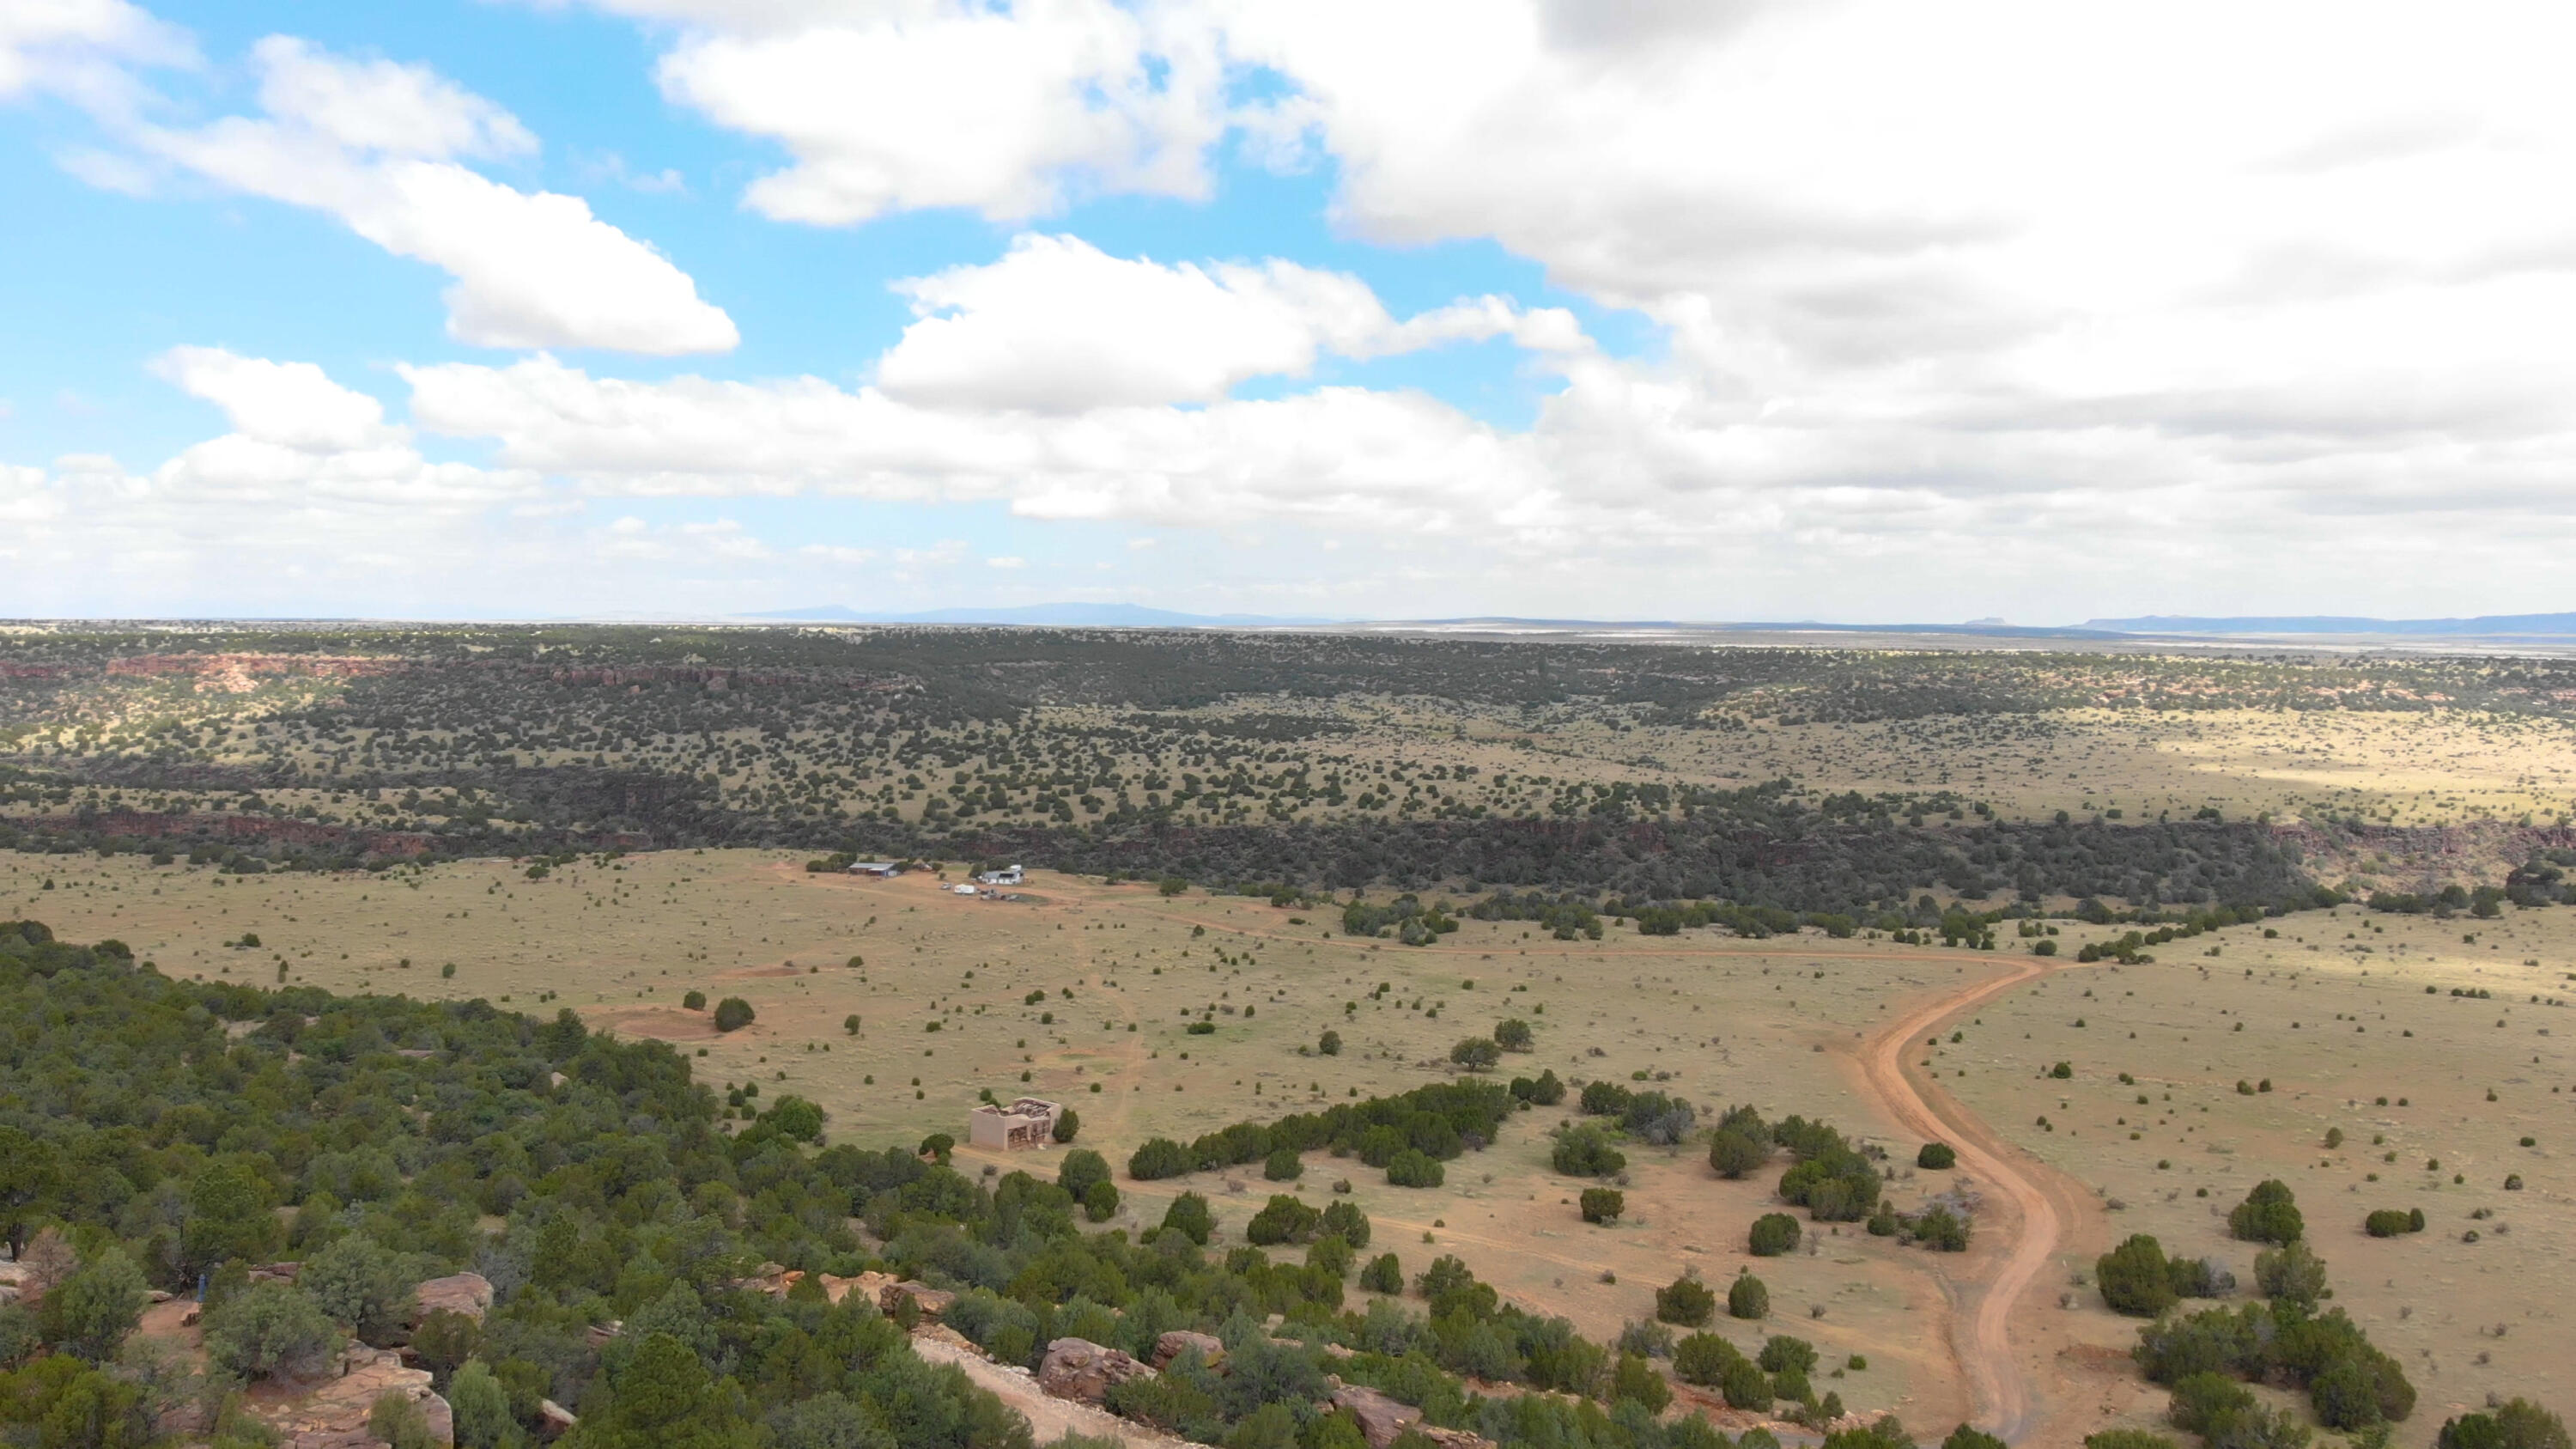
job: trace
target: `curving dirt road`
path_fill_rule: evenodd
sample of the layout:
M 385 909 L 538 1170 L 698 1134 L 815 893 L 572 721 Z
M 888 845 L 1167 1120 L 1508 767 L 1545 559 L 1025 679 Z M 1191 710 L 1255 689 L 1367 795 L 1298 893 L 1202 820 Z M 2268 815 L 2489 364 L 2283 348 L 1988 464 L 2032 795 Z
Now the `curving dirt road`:
M 2012 1316 L 2057 1249 L 2068 1226 L 2088 1209 L 2082 1190 L 2020 1154 L 1936 1084 L 1918 1081 L 1906 1065 L 1925 1039 L 1948 1021 L 2068 964 L 2026 957 L 2010 972 L 1922 1004 L 1868 1041 L 1860 1061 L 1866 1088 L 1880 1099 L 1891 1119 L 1924 1138 L 1953 1144 L 1962 1169 L 1974 1174 L 2006 1210 L 2005 1221 L 1987 1229 L 1986 1240 L 2010 1245 L 1988 1271 L 1966 1281 L 1945 1281 L 1953 1299 L 1952 1350 L 1973 1397 L 1980 1426 L 2014 1443 L 2026 1439 L 2043 1419 L 2043 1404 L 2031 1388 L 2010 1334 Z

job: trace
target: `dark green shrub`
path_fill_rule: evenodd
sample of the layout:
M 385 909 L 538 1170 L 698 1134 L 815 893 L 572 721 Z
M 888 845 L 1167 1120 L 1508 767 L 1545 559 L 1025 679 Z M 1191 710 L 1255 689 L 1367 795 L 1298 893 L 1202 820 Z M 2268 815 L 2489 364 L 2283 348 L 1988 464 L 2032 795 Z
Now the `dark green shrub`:
M 1541 1106 L 1552 1106 L 1562 1103 L 1566 1094 L 1565 1085 L 1551 1069 L 1546 1069 L 1536 1079 L 1515 1077 L 1508 1087 L 1514 1099 Z
M 1801 1235 L 1800 1225 L 1794 1217 L 1781 1213 L 1768 1213 L 1757 1218 L 1750 1227 L 1748 1235 L 1748 1249 L 1756 1257 L 1780 1256 L 1795 1251 Z
M 2174 1425 L 2189 1432 L 2210 1437 L 2213 1421 L 2252 1409 L 2256 1403 L 2254 1395 L 2235 1380 L 2216 1372 L 2202 1372 L 2186 1376 L 2173 1384 L 2168 1416 Z
M 1361 1287 L 1372 1292 L 1384 1294 L 1401 1294 L 1405 1285 L 1404 1275 L 1396 1254 L 1384 1253 L 1373 1259 L 1362 1269 L 1359 1281 Z
M 1956 1150 L 1947 1143 L 1934 1142 L 1924 1144 L 1918 1152 L 1917 1167 L 1926 1170 L 1950 1170 L 1956 1165 Z
M 1502 1048 L 1490 1038 L 1476 1037 L 1461 1040 L 1453 1046 L 1449 1056 L 1451 1062 L 1470 1071 L 1483 1071 L 1498 1065 L 1501 1059 Z
M 1131 1156 L 1128 1169 L 1132 1180 L 1143 1181 L 1160 1180 L 1187 1174 L 1195 1169 L 1195 1163 L 1187 1148 L 1168 1138 L 1154 1136 L 1139 1146 Z
M 1791 1336 L 1775 1336 L 1765 1340 L 1757 1361 L 1765 1371 L 1777 1374 L 1793 1368 L 1802 1373 L 1812 1374 L 1818 1364 L 1818 1352 L 1810 1342 Z
M 1703 1326 L 1713 1318 L 1716 1302 L 1715 1293 L 1693 1276 L 1686 1275 L 1656 1292 L 1656 1316 L 1659 1321 L 1689 1327 Z
M 2560 1416 L 2518 1396 L 2493 1409 L 2446 1421 L 2440 1430 L 2436 1442 L 2437 1449 L 2571 1449 L 2570 1435 Z
M 1290 1181 L 1301 1177 L 1303 1169 L 1303 1161 L 1298 1152 L 1291 1148 L 1282 1147 L 1270 1153 L 1264 1164 L 1264 1178 L 1271 1181 Z
M 706 1009 L 707 1001 L 706 994 L 701 990 L 692 989 L 685 993 L 683 1000 L 684 1009 L 693 1011 Z
M 39 1306 L 44 1336 L 61 1350 L 96 1364 L 113 1361 L 119 1347 L 137 1326 L 148 1299 L 148 1286 L 142 1273 L 121 1248 L 110 1246 L 74 1271 L 47 1293 Z
M 1572 1176 L 1608 1177 L 1624 1170 L 1626 1165 L 1624 1154 L 1611 1145 L 1608 1135 L 1596 1124 L 1581 1122 L 1557 1136 L 1551 1155 L 1552 1165 L 1557 1172 Z
M 2134 1235 L 2097 1260 L 2095 1277 L 2107 1307 L 2118 1313 L 2153 1318 L 2173 1306 L 2179 1296 L 2173 1283 L 2170 1266 L 2159 1241 L 2151 1235 Z
M 1196 1192 L 1184 1192 L 1169 1203 L 1161 1226 L 1167 1231 L 1178 1232 L 1203 1247 L 1213 1235 L 1213 1222 L 1208 1200 Z
M 306 1377 L 319 1373 L 339 1345 L 334 1326 L 311 1299 L 287 1283 L 267 1282 L 248 1286 L 205 1314 L 204 1342 L 210 1363 L 237 1378 Z
M 1580 1193 L 1579 1204 L 1581 1217 L 1586 1223 L 1603 1224 L 1613 1223 L 1624 1214 L 1624 1194 L 1617 1189 L 1607 1188 L 1587 1188 Z
M 1080 1129 L 1078 1113 L 1068 1106 L 1060 1111 L 1051 1130 L 1052 1141 L 1060 1145 L 1074 1142 Z
M 2244 1202 L 2231 1210 L 2229 1222 L 2232 1235 L 2240 1240 L 2285 1245 L 2303 1235 L 2303 1220 L 2290 1189 L 2277 1179 L 2268 1179 L 2254 1186 Z
M 1437 1188 L 1445 1182 L 1445 1170 L 1440 1162 L 1417 1148 L 1408 1147 L 1396 1154 L 1387 1165 L 1387 1179 L 1391 1185 L 1413 1188 Z
M 2303 1310 L 2313 1310 L 2323 1295 L 2326 1284 L 2325 1265 L 2302 1240 L 2293 1240 L 2280 1248 L 2264 1250 L 2255 1259 L 2255 1275 L 2258 1291 L 2277 1304 L 2293 1304 Z
M 1312 1236 L 1320 1219 L 1319 1211 L 1292 1196 L 1280 1194 L 1271 1196 L 1268 1202 L 1246 1225 L 1245 1236 L 1248 1242 L 1265 1246 L 1305 1240 Z
M 1673 1346 L 1672 1355 L 1675 1376 L 1687 1383 L 1703 1387 L 1717 1387 L 1722 1384 L 1724 1374 L 1730 1364 L 1742 1361 L 1743 1355 L 1726 1339 L 1711 1333 L 1695 1333 L 1682 1338 Z
M 1731 1129 L 1722 1128 L 1712 1136 L 1709 1158 L 1710 1166 L 1724 1178 L 1739 1180 L 1767 1164 L 1773 1152 L 1772 1145 Z
M 1724 1366 L 1719 1385 L 1722 1395 L 1731 1408 L 1767 1411 L 1773 1403 L 1772 1380 L 1753 1361 L 1739 1353 Z
M 732 1032 L 752 1023 L 756 1014 L 750 1004 L 741 997 L 727 997 L 718 1002 L 713 1014 L 713 1023 L 719 1032 Z
M 1635 1401 L 1651 1413 L 1659 1413 L 1671 1403 L 1672 1393 L 1668 1383 L 1645 1358 L 1631 1354 L 1620 1354 L 1617 1359 L 1612 1376 L 1609 1397 L 1614 1404 L 1623 1400 Z
M 1077 1201 L 1085 1199 L 1093 1183 L 1111 1181 L 1111 1173 L 1105 1158 L 1093 1149 L 1077 1148 L 1066 1154 L 1059 1166 L 1058 1185 Z
M 1322 1210 L 1319 1222 L 1319 1232 L 1340 1237 L 1355 1249 L 1365 1249 L 1371 1240 L 1372 1232 L 1369 1220 L 1356 1204 L 1346 1201 L 1337 1201 L 1329 1204 Z
M 1730 1286 L 1728 1294 L 1728 1308 L 1730 1316 L 1740 1320 L 1757 1321 L 1767 1317 L 1769 1305 L 1767 1286 L 1759 1279 L 1748 1272 L 1741 1272 Z
M 2403 1235 L 2421 1230 L 2415 1226 L 2415 1219 L 2421 1210 L 2411 1213 L 2404 1210 L 2384 1209 L 2370 1212 L 2365 1219 L 2365 1231 L 2369 1236 L 2385 1238 Z
M 1122 1196 L 1112 1182 L 1105 1178 L 1092 1182 L 1081 1197 L 1086 1217 L 1093 1222 L 1106 1222 L 1117 1214 Z
M 1910 1230 L 1914 1240 L 1936 1251 L 1965 1252 L 1970 1240 L 1970 1224 L 1943 1204 L 1936 1203 L 1926 1209 L 1913 1220 Z

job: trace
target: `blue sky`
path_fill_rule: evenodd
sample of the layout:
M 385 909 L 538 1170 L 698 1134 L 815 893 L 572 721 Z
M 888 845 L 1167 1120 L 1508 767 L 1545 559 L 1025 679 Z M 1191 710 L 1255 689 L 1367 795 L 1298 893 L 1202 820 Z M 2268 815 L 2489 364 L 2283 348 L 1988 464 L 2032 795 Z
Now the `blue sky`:
M 2551 578 L 2567 543 L 2575 211 L 2557 186 L 2576 126 L 2545 65 L 2554 20 L 2476 4 L 2433 37 L 2348 6 L 2335 63 L 2285 93 L 2252 80 L 2315 34 L 2294 12 L 2247 30 L 2219 6 L 2162 8 L 2100 66 L 2109 21 L 2039 5 L 1970 4 L 1937 27 L 1894 4 L 1584 7 L 1565 0 L 1250 8 L 1228 0 L 617 0 L 314 5 L 74 2 L 0 29 L 0 349 L 0 614 L 705 615 L 834 603 L 884 609 L 1095 598 L 1209 612 L 2064 621 L 2131 611 L 2461 613 L 2566 607 Z

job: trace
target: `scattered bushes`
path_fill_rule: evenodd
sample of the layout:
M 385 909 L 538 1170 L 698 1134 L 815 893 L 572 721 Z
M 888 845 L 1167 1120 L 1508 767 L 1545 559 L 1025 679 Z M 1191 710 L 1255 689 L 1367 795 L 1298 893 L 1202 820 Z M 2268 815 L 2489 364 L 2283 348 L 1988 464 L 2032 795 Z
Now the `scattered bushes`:
M 1327 1147 L 1357 1155 L 1372 1166 L 1384 1167 L 1407 1146 L 1441 1161 L 1494 1140 L 1502 1120 L 1516 1110 L 1519 1102 L 1504 1086 L 1486 1081 L 1466 1080 L 1428 1085 L 1400 1095 L 1338 1105 L 1320 1113 L 1296 1113 L 1267 1124 L 1245 1121 L 1199 1137 L 1186 1146 L 1167 1138 L 1152 1138 L 1131 1155 L 1129 1174 L 1140 1181 L 1262 1161 L 1283 1146 L 1301 1152 Z
M 2571 1449 L 2570 1435 L 2560 1416 L 2517 1396 L 2492 1409 L 2445 1421 L 2438 1434 L 2435 1449 Z

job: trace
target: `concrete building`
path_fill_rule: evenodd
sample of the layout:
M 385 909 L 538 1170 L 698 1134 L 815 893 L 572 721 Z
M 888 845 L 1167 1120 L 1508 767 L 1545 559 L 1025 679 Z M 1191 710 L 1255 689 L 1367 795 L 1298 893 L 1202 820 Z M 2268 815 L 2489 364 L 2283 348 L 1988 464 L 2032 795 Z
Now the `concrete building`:
M 1005 1106 L 979 1105 L 970 1114 L 970 1143 L 975 1146 L 1006 1150 L 1043 1147 L 1051 1143 L 1054 1127 L 1064 1108 L 1058 1103 L 1025 1096 Z

